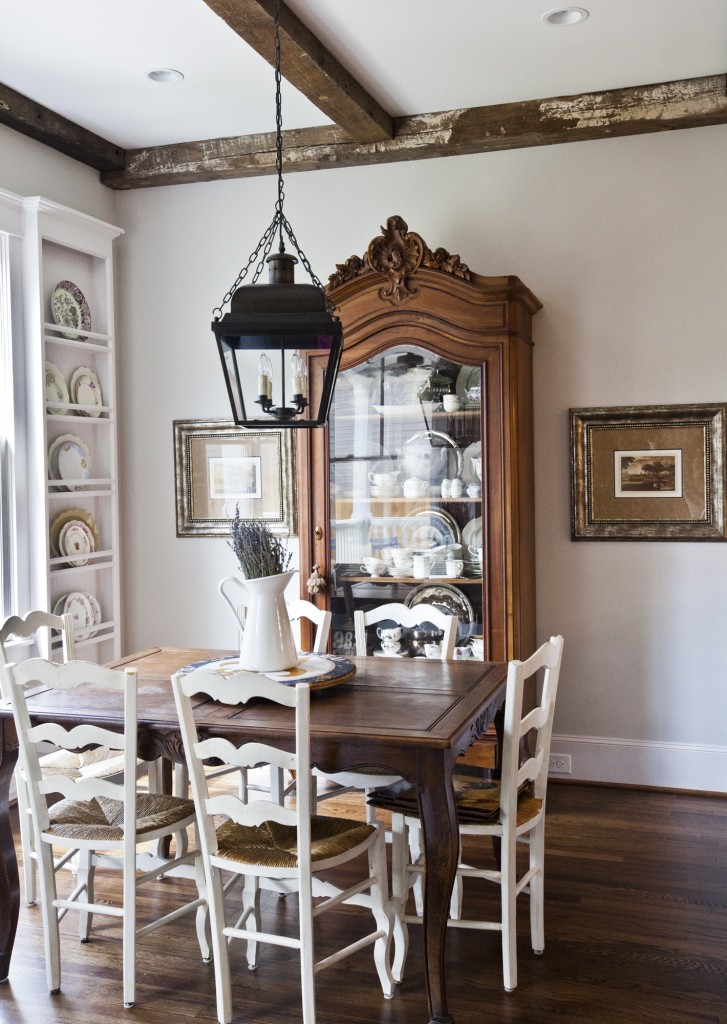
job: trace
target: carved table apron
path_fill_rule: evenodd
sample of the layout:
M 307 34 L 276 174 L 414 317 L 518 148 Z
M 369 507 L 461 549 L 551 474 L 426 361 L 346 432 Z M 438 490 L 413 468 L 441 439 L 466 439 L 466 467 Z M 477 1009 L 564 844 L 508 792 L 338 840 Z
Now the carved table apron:
M 418 787 L 426 864 L 424 903 L 424 956 L 431 1024 L 450 1024 L 453 1020 L 447 1009 L 444 972 L 446 923 L 458 856 L 458 827 L 452 783 L 454 760 L 488 727 L 504 700 L 507 665 L 471 661 L 443 662 L 425 659 L 411 660 L 356 658 L 356 677 L 334 688 L 311 693 L 311 762 L 325 773 L 347 770 L 384 768 L 407 779 Z M 114 667 L 131 666 L 138 670 L 139 757 L 150 760 L 163 755 L 171 761 L 184 761 L 170 679 L 181 666 L 232 652 L 155 647 L 115 662 Z M 0 981 L 7 980 L 19 909 L 18 871 L 9 819 L 8 790 L 17 754 L 15 732 L 8 705 L 0 702 Z M 200 735 L 224 735 L 238 742 L 244 737 L 292 747 L 295 738 L 291 718 L 282 707 L 260 702 L 242 710 L 201 700 L 195 711 Z M 79 707 L 76 694 L 44 691 L 28 698 L 33 721 L 90 721 L 120 730 L 123 712 L 119 695 L 103 694 Z

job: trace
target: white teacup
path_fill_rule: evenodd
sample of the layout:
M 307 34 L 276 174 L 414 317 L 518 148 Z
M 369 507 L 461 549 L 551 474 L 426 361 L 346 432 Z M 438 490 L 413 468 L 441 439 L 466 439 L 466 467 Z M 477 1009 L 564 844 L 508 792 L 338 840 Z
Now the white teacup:
M 457 395 L 451 394 L 443 395 L 442 403 L 445 411 L 450 412 L 458 411 L 461 407 L 460 399 Z
M 386 568 L 385 564 L 381 559 L 371 557 L 365 558 L 360 570 L 374 576 L 378 576 L 382 574 Z
M 472 483 L 467 485 L 467 493 L 469 497 L 474 498 L 478 498 L 481 492 L 481 488 L 479 484 Z
M 447 558 L 445 562 L 445 572 L 448 577 L 460 577 L 462 574 L 464 566 L 463 560 L 459 559 L 451 559 Z
M 426 643 L 424 646 L 425 657 L 432 659 L 441 659 L 441 655 L 442 649 L 440 644 L 432 643 Z
M 481 564 L 482 560 L 482 556 L 483 548 L 479 546 L 470 545 L 468 549 L 471 556 L 477 561 Z
M 469 646 L 462 647 L 454 647 L 454 660 L 466 660 L 471 658 L 471 650 Z
M 391 486 L 395 484 L 399 475 L 399 470 L 395 471 L 374 473 L 376 472 L 369 472 L 368 477 L 371 483 L 377 486 L 382 487 Z
M 401 646 L 400 640 L 382 640 L 382 651 L 387 654 L 395 654 L 399 653 Z
M 379 638 L 383 641 L 401 641 L 402 627 L 398 626 L 396 627 L 378 627 L 376 631 Z

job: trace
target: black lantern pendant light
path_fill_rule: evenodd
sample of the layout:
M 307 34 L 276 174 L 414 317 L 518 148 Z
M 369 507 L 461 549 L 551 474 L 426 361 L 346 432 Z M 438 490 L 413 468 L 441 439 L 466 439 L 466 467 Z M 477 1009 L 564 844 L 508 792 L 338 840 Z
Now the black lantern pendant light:
M 276 157 L 278 196 L 272 221 L 219 307 L 215 307 L 212 328 L 216 338 L 235 424 L 256 427 L 312 428 L 325 423 L 329 412 L 342 349 L 342 328 L 322 285 L 299 246 L 283 210 L 281 82 L 279 25 L 281 0 L 275 0 Z M 309 387 L 307 361 L 312 354 L 328 354 L 321 386 Z M 300 259 L 313 284 L 294 284 L 294 266 Z M 269 284 L 256 284 L 266 261 L 269 266 Z M 295 249 L 297 257 L 285 251 L 284 233 Z M 241 284 L 255 263 L 252 284 Z M 276 234 L 279 240 L 278 252 L 269 256 Z M 229 300 L 230 311 L 222 317 L 222 308 Z

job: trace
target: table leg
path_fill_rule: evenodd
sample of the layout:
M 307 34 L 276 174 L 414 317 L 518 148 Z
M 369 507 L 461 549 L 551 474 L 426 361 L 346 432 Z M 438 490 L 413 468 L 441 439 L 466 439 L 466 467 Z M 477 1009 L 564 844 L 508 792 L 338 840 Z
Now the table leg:
M 424 954 L 430 1016 L 430 1024 L 453 1024 L 454 1019 L 447 1011 L 444 969 L 445 943 L 450 900 L 456 873 L 459 854 L 458 822 L 452 780 L 454 759 L 451 750 L 429 753 L 421 766 L 419 800 L 426 868 L 424 883 Z
M 19 914 L 20 894 L 18 868 L 13 835 L 10 823 L 9 800 L 9 789 L 18 753 L 16 732 L 12 720 L 4 717 L 0 722 L 0 982 L 7 982 Z

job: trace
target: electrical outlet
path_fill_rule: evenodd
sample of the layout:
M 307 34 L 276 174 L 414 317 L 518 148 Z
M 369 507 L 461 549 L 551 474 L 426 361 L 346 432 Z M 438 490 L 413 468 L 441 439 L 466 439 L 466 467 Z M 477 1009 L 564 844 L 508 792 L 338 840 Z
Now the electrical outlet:
M 571 755 L 567 754 L 550 753 L 548 769 L 550 774 L 572 774 L 571 759 Z

